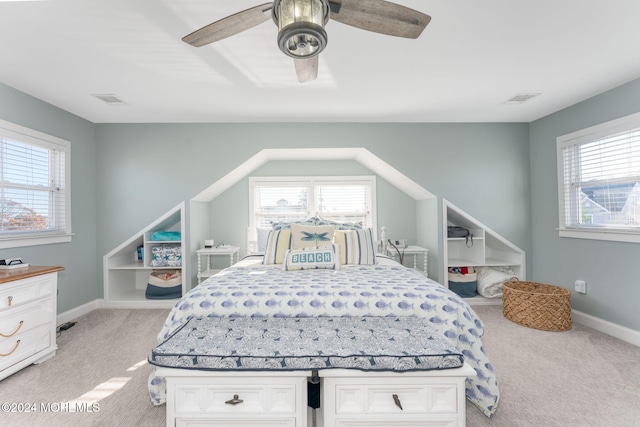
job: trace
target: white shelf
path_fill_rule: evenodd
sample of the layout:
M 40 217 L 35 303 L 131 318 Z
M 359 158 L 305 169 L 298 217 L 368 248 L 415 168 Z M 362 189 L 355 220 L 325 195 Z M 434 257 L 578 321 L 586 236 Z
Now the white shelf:
M 185 204 L 181 203 L 103 257 L 105 307 L 134 308 L 157 308 L 172 307 L 178 299 L 162 300 L 148 299 L 144 296 L 150 273 L 154 270 L 182 270 L 182 296 L 186 293 L 187 274 L 185 270 L 184 258 L 181 267 L 169 266 L 158 267 L 150 265 L 152 257 L 152 247 L 160 245 L 182 246 L 184 256 L 185 240 L 185 224 L 184 220 Z M 180 231 L 183 238 L 179 241 L 155 241 L 150 239 L 151 233 L 162 230 L 171 231 Z M 144 262 L 137 260 L 138 247 L 143 246 Z
M 120 308 L 172 308 L 179 299 L 154 300 L 150 300 L 145 297 L 145 290 L 135 289 L 126 293 L 118 295 L 117 301 L 113 302 Z
M 443 230 L 444 236 L 443 240 L 444 284 L 447 285 L 447 273 L 449 267 L 510 267 L 520 280 L 525 280 L 526 271 L 525 266 L 525 252 L 501 236 L 446 200 L 443 200 Z M 447 238 L 447 226 L 451 225 L 459 226 L 469 229 L 473 236 L 473 244 L 465 238 Z M 502 303 L 500 298 L 494 299 L 478 296 L 464 299 L 472 305 L 493 305 Z

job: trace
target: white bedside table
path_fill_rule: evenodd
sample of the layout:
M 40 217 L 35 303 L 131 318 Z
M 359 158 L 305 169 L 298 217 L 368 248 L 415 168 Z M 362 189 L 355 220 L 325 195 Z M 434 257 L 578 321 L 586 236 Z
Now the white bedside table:
M 215 256 L 227 256 L 229 259 L 229 267 L 239 261 L 239 252 L 240 248 L 235 246 L 227 246 L 225 247 L 201 249 L 196 251 L 198 258 L 198 270 L 197 274 L 198 284 L 202 282 L 205 279 L 214 275 L 222 270 L 219 269 L 211 269 L 211 261 L 210 257 Z M 206 257 L 206 265 L 203 266 L 202 257 Z
M 404 255 L 413 255 L 413 268 L 419 270 L 423 272 L 425 276 L 428 276 L 428 249 L 417 246 L 407 246 L 404 250 Z M 398 261 L 398 253 L 392 247 L 387 249 L 388 254 L 393 257 L 394 260 Z M 422 254 L 422 268 L 418 269 L 418 256 Z M 400 249 L 401 254 L 404 249 Z

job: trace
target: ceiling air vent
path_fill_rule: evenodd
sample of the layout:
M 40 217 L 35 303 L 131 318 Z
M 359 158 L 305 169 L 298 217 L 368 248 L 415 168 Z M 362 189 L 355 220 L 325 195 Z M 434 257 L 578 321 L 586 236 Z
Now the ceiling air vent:
M 515 95 L 503 102 L 504 104 L 511 105 L 517 105 L 522 104 L 537 96 L 541 95 L 541 93 L 521 93 Z
M 127 105 L 123 100 L 116 95 L 112 94 L 93 94 L 92 96 L 103 101 L 104 102 L 108 105 L 113 106 Z

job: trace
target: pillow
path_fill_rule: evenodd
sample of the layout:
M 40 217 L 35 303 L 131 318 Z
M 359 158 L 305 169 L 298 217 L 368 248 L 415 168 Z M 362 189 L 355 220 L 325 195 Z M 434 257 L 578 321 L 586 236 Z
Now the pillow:
M 292 242 L 291 249 L 310 248 L 319 248 L 331 246 L 333 241 L 334 229 L 332 226 L 311 226 L 293 223 L 295 224 L 291 224 Z
M 375 246 L 373 240 L 372 230 L 369 228 L 358 230 L 335 230 L 334 235 L 334 242 L 339 246 L 340 262 L 343 265 L 351 264 L 368 265 L 372 265 L 376 263 Z
M 361 222 L 338 222 L 321 218 L 317 218 L 317 221 L 316 225 L 320 226 L 324 225 L 328 225 L 332 226 L 336 230 L 358 230 L 363 228 Z
M 272 222 L 272 227 L 274 230 L 289 229 L 292 223 L 293 224 L 300 224 L 312 226 L 315 226 L 318 220 L 319 219 L 315 217 L 311 217 L 305 220 L 293 221 L 288 221 Z
M 287 251 L 285 257 L 283 265 L 283 270 L 290 271 L 297 270 L 320 269 L 339 269 L 339 250 L 336 244 L 325 248 L 308 248 L 294 249 Z
M 267 242 L 269 234 L 271 230 L 272 229 L 261 227 L 256 227 L 257 235 L 257 248 L 258 252 L 264 252 L 266 249 Z
M 282 264 L 286 253 L 291 247 L 291 232 L 290 228 L 285 230 L 272 230 L 269 234 L 265 250 L 265 254 L 263 260 L 263 264 Z

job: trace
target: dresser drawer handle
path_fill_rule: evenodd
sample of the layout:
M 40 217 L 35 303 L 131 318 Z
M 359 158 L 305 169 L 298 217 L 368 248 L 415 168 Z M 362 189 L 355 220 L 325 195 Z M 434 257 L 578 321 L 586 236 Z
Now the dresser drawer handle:
M 12 296 L 8 296 L 8 300 L 7 303 L 9 307 L 12 305 L 13 298 Z
M 403 410 L 403 408 L 400 400 L 397 394 L 393 394 L 392 396 L 395 404 L 397 406 L 402 410 Z
M 238 404 L 243 403 L 243 399 L 239 399 L 239 395 L 237 394 L 235 394 L 231 400 L 225 401 L 225 404 L 235 405 Z
M 22 340 L 17 340 L 15 345 L 14 347 L 9 353 L 3 354 L 0 353 L 0 357 L 8 356 L 12 354 L 18 347 L 21 341 Z
M 0 333 L 0 337 L 4 337 L 6 338 L 10 337 L 14 335 L 20 330 L 24 323 L 24 321 L 20 321 L 19 324 L 15 330 L 11 333 L 7 335 Z

